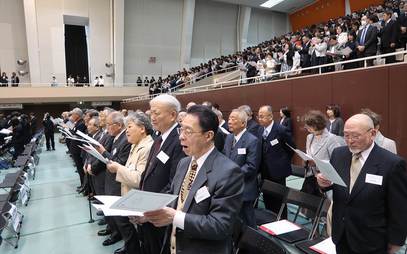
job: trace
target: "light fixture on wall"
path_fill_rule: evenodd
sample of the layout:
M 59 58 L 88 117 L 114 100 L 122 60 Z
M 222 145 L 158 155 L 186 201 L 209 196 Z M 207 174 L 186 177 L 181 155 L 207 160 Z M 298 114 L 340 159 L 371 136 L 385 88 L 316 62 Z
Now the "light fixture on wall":
M 107 68 L 111 68 L 113 65 L 113 64 L 109 62 L 110 63 L 105 63 L 105 65 Z
M 29 73 L 28 71 L 24 70 L 19 70 L 18 73 L 20 76 L 24 76 Z
M 17 62 L 18 65 L 23 65 L 27 63 L 27 60 L 18 59 Z

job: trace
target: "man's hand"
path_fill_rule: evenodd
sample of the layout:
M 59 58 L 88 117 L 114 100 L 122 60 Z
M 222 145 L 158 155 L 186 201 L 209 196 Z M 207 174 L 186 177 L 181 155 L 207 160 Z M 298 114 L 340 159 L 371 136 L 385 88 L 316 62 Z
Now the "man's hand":
M 111 173 L 115 173 L 119 170 L 118 169 L 121 165 L 118 163 L 114 161 L 109 160 L 109 163 L 106 165 L 109 172 Z
M 146 217 L 142 216 L 129 216 L 129 220 L 132 224 L 136 225 L 140 225 L 146 223 L 147 221 Z
M 365 50 L 365 46 L 359 46 L 357 47 L 359 51 L 363 52 Z
M 87 167 L 87 171 L 89 175 L 93 175 L 92 171 L 91 170 L 91 164 L 88 164 Z
M 95 146 L 95 149 L 101 154 L 103 154 L 104 151 L 105 153 L 106 149 L 101 145 L 97 146 Z
M 317 174 L 317 179 L 318 185 L 322 188 L 326 188 L 332 185 L 332 182 L 328 180 L 320 173 Z
M 166 226 L 173 223 L 174 218 L 176 213 L 175 209 L 168 207 L 166 207 L 159 210 L 145 212 L 144 215 L 145 218 L 156 227 L 161 227 Z
M 397 252 L 402 246 L 392 245 L 393 244 L 388 244 L 388 254 L 393 254 Z
M 394 48 L 396 45 L 396 43 L 391 43 L 390 46 L 392 48 Z
M 401 27 L 401 33 L 404 34 L 406 33 L 407 29 L 407 27 Z

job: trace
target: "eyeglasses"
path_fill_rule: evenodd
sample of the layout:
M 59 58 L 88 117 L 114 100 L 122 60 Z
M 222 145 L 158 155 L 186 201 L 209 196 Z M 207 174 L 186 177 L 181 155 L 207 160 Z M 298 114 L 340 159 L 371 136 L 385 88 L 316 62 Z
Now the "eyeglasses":
M 345 133 L 344 135 L 344 139 L 349 140 L 353 140 L 357 141 L 358 140 L 364 135 L 372 130 L 372 128 L 369 129 L 363 133 L 361 134 L 352 134 L 352 135 Z
M 194 131 L 190 129 L 181 127 L 177 128 L 177 131 L 179 135 L 183 134 L 187 137 L 190 137 L 192 134 L 197 133 L 203 133 L 203 131 Z
M 119 123 L 106 123 L 106 126 L 111 126 Z

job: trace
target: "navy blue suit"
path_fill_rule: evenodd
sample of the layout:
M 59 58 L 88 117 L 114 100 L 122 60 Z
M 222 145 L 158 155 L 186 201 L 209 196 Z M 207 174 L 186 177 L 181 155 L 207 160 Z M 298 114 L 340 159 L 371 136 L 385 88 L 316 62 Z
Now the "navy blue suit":
M 284 185 L 286 185 L 286 177 L 292 174 L 291 161 L 294 152 L 286 145 L 286 143 L 295 148 L 295 146 L 291 136 L 285 127 L 274 121 L 273 125 L 266 139 L 262 137 L 265 127 L 259 128 L 258 137 L 262 142 L 262 155 L 260 167 L 262 178 Z M 277 200 L 270 196 L 264 194 L 264 200 L 266 208 L 276 213 L 278 213 L 281 206 L 282 200 Z
M 252 226 L 256 226 L 255 221 L 253 205 L 254 201 L 258 196 L 257 181 L 257 176 L 261 147 L 261 142 L 259 142 L 258 138 L 246 130 L 242 135 L 238 142 L 233 147 L 233 143 L 235 138 L 234 134 L 227 135 L 223 152 L 227 157 L 239 165 L 244 175 L 244 181 L 243 204 L 240 216 L 247 225 Z

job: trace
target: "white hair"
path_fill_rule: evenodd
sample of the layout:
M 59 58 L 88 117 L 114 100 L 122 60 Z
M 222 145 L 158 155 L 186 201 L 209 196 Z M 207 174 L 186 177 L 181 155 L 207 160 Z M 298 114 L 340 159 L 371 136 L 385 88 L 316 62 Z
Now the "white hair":
M 154 98 L 150 101 L 150 105 L 154 103 L 162 103 L 166 104 L 171 107 L 174 108 L 177 113 L 180 112 L 181 108 L 181 104 L 180 103 L 174 96 L 167 94 L 162 94 Z
M 248 120 L 248 116 L 246 112 L 247 111 L 245 111 L 242 109 L 236 108 L 238 109 L 234 109 L 233 108 L 232 113 L 235 112 L 237 113 L 239 119 L 245 123 L 246 125 Z

